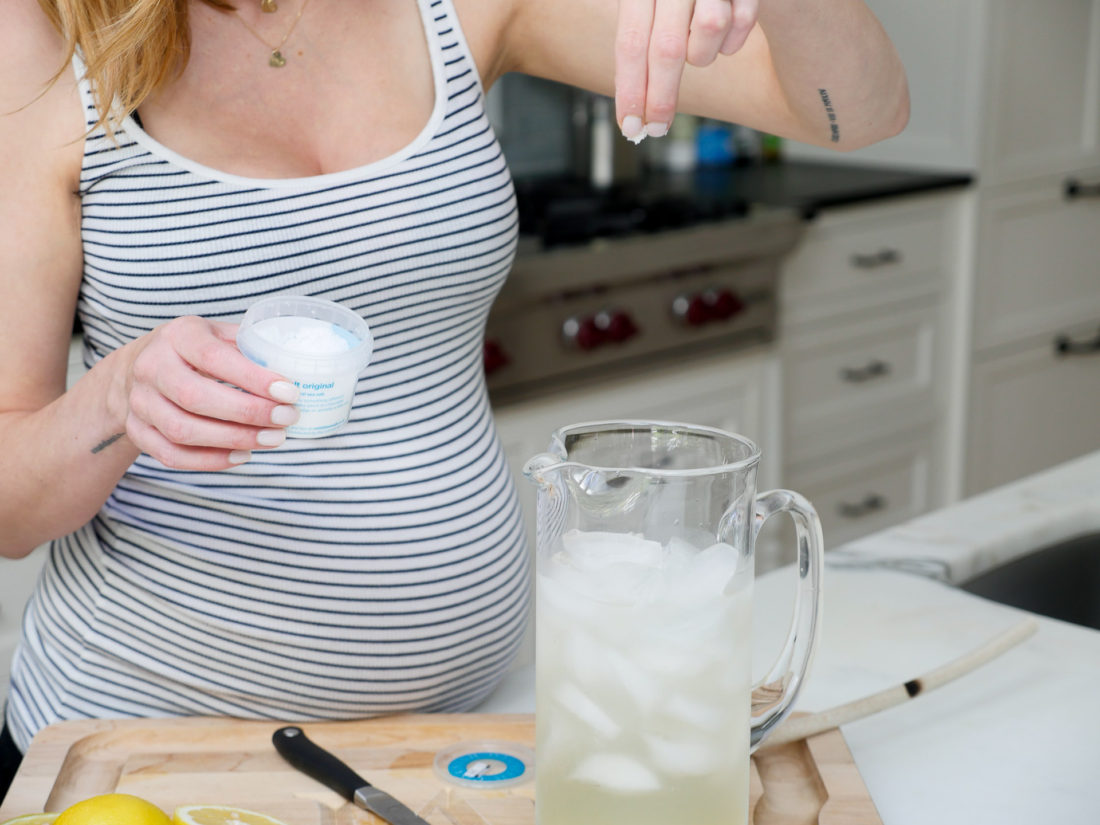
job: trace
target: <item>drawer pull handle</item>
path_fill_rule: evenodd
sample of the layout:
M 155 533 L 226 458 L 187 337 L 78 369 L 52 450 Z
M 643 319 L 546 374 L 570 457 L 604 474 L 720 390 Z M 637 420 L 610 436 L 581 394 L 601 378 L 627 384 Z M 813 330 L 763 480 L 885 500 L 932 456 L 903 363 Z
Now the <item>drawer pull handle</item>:
M 1056 338 L 1054 344 L 1055 353 L 1060 356 L 1085 355 L 1095 355 L 1100 354 L 1100 331 L 1097 336 L 1088 341 L 1078 341 L 1074 340 L 1067 335 L 1063 335 Z
M 850 519 L 862 518 L 885 509 L 889 505 L 883 496 L 873 493 L 868 495 L 860 502 L 840 502 L 836 508 L 840 516 Z
M 1070 200 L 1089 198 L 1100 198 L 1100 182 L 1088 184 L 1084 183 L 1077 179 L 1071 178 L 1065 181 L 1064 189 L 1065 199 Z
M 855 254 L 851 256 L 851 262 L 854 267 L 862 269 L 874 269 L 882 267 L 901 263 L 903 257 L 901 252 L 896 249 L 885 248 L 875 253 L 867 254 Z
M 892 369 L 889 363 L 876 359 L 865 366 L 860 368 L 845 367 L 840 370 L 840 376 L 845 382 L 852 383 L 863 383 L 870 380 L 888 375 Z

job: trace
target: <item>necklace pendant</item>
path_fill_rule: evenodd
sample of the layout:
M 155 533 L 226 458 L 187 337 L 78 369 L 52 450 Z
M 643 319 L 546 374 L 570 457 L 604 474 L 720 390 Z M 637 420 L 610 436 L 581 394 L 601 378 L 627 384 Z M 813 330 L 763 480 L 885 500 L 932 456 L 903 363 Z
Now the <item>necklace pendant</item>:
M 263 13 L 274 13 L 279 9 L 276 0 L 261 0 L 260 6 Z
M 276 68 L 280 68 L 286 65 L 286 60 L 280 50 L 273 50 L 269 59 L 269 66 Z

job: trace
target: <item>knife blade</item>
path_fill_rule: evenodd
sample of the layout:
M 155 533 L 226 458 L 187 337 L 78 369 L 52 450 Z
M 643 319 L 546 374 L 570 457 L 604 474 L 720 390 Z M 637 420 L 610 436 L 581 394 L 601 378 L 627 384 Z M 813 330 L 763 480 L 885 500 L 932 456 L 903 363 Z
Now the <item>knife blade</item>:
M 405 805 L 384 791 L 370 784 L 336 756 L 310 740 L 298 726 L 286 726 L 275 731 L 272 738 L 275 749 L 293 767 L 325 785 L 349 801 L 394 825 L 431 825 Z

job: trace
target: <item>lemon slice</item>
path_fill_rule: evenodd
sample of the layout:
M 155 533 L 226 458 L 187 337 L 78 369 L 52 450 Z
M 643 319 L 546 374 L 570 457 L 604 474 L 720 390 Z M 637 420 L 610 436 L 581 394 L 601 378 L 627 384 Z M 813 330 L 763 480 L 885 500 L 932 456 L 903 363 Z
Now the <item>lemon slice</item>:
M 58 813 L 39 813 L 35 814 L 28 814 L 13 818 L 6 821 L 0 825 L 51 825 L 59 815 Z
M 173 825 L 286 825 L 283 822 L 265 814 L 228 806 L 214 805 L 191 805 L 177 808 L 174 813 L 172 821 Z

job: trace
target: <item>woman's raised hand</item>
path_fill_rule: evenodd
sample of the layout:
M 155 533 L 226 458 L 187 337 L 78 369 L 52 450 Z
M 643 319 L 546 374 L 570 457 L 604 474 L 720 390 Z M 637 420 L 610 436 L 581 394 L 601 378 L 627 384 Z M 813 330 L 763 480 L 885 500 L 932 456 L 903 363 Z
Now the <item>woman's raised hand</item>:
M 626 137 L 638 142 L 646 136 L 661 136 L 667 133 L 676 110 L 681 77 L 685 63 L 697 66 L 707 66 L 721 54 L 732 54 L 742 47 L 757 20 L 759 0 L 619 0 L 618 25 L 615 49 L 615 84 L 617 119 Z
M 135 348 L 120 389 L 124 397 L 125 432 L 132 444 L 170 468 L 193 470 L 220 470 L 248 461 L 254 448 L 274 448 L 285 441 L 285 427 L 296 422 L 300 414 L 291 404 L 297 400 L 298 389 L 284 378 L 256 364 L 240 353 L 234 341 L 237 325 L 190 316 L 174 319 L 127 346 Z

